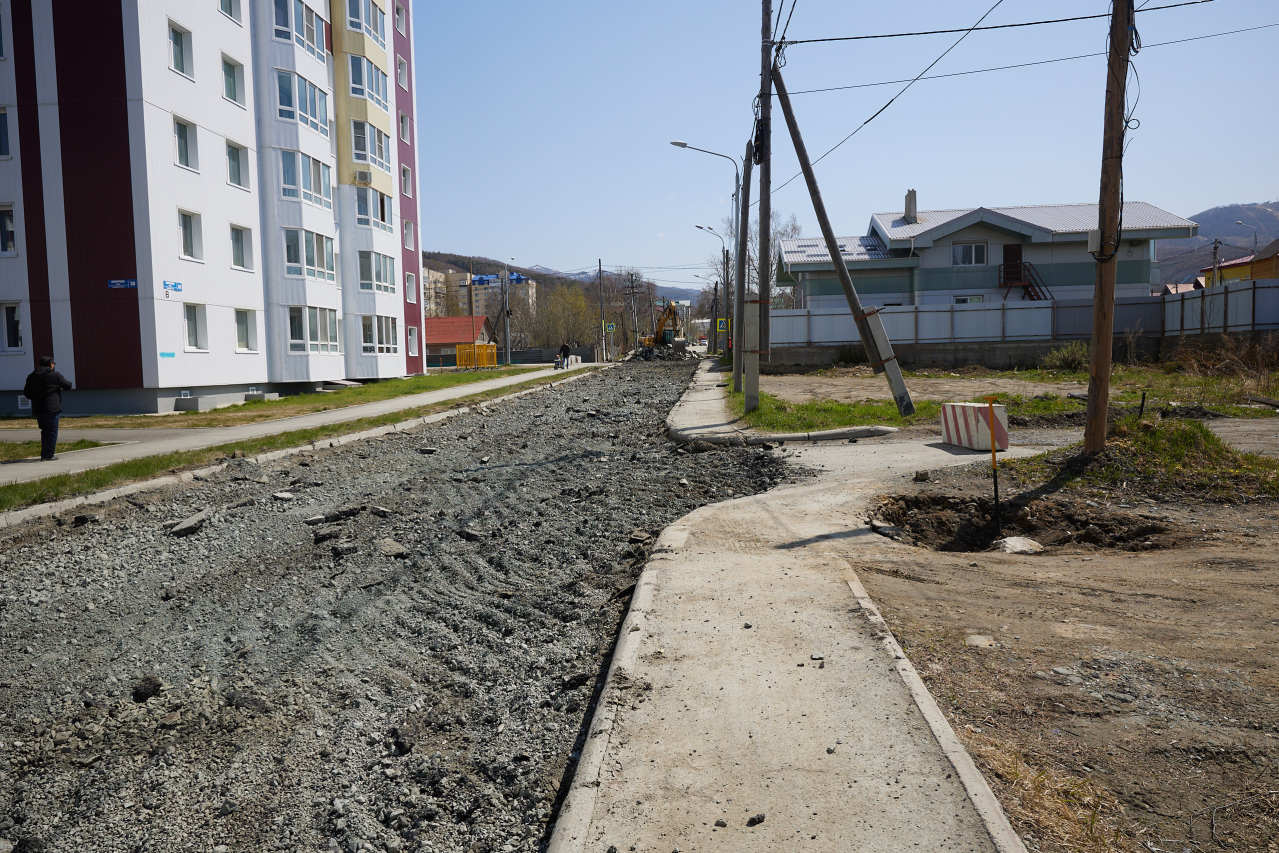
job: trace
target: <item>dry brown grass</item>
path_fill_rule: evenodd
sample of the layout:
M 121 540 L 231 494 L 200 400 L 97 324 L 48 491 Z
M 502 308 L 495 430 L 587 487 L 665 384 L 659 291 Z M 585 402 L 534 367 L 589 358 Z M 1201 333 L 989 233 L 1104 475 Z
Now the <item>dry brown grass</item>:
M 1049 853 L 1109 853 L 1141 849 L 1121 832 L 1124 810 L 1117 797 L 1108 789 L 1056 767 L 1034 765 L 1015 747 L 986 734 L 960 728 L 958 734 L 996 793 L 1015 829 L 1025 839 L 1032 837 L 1038 841 L 1036 849 Z
M 1213 342 L 1187 342 L 1180 345 L 1173 355 L 1170 365 L 1190 376 L 1237 380 L 1242 391 L 1272 397 L 1279 393 L 1279 338 L 1274 333 L 1249 340 L 1225 334 Z

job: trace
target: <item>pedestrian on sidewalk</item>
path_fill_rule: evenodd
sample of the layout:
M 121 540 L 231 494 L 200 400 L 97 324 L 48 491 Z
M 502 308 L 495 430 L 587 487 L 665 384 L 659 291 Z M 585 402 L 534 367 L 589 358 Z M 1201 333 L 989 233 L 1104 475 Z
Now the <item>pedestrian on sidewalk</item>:
M 62 392 L 72 388 L 72 384 L 57 371 L 54 359 L 48 355 L 39 357 L 37 369 L 26 378 L 23 394 L 31 401 L 34 414 L 41 432 L 41 461 L 54 460 L 58 434 L 60 415 L 62 411 Z
M 559 350 L 559 367 L 566 370 L 571 352 L 569 345 L 565 342 L 561 346 Z

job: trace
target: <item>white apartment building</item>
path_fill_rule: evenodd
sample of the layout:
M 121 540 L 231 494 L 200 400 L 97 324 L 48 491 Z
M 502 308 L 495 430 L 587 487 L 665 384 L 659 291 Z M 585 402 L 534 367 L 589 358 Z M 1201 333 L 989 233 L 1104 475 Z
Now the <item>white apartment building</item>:
M 25 402 L 17 392 L 38 356 L 50 353 L 77 389 L 65 399 L 69 411 L 163 411 L 237 402 L 254 393 L 297 390 L 335 379 L 378 379 L 422 371 L 404 352 L 405 294 L 399 272 L 386 289 L 364 276 L 373 253 L 400 261 L 402 214 L 398 197 L 400 148 L 388 140 L 393 127 L 387 57 L 373 48 L 391 38 L 391 18 L 376 0 L 129 0 L 65 5 L 48 0 L 0 0 L 0 333 L 0 400 L 0 411 L 19 410 Z M 386 193 L 384 220 L 365 215 L 355 183 L 369 164 L 384 177 L 372 182 Z M 373 164 L 358 163 L 352 113 L 386 135 Z M 362 75 L 353 78 L 351 54 L 359 53 Z M 375 329 L 371 353 L 365 330 Z

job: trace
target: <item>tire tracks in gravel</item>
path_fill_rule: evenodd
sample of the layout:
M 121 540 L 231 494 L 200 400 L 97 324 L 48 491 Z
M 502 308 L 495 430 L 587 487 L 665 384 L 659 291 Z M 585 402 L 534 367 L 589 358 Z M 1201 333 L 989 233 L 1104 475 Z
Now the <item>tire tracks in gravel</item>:
M 0 543 L 0 835 L 23 851 L 389 851 L 538 850 L 566 780 L 633 585 L 657 531 L 700 505 L 769 488 L 784 476 L 783 463 L 765 451 L 725 447 L 694 455 L 665 441 L 661 420 L 687 385 L 691 364 L 626 365 L 421 429 L 258 466 L 241 460 L 203 482 L 107 504 L 93 517 L 48 519 L 13 529 Z M 189 538 L 170 536 L 168 526 L 208 507 L 214 516 Z

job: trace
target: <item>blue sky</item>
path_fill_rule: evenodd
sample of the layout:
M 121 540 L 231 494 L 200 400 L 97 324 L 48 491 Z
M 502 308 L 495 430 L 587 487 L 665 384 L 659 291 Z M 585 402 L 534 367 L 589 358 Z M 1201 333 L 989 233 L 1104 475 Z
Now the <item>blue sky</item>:
M 733 177 L 728 161 L 669 146 L 674 138 L 739 157 L 751 128 L 751 104 L 758 87 L 760 10 L 755 0 L 651 0 L 644 2 L 466 0 L 454 3 L 415 0 L 422 248 L 505 258 L 569 271 L 596 264 L 646 266 L 656 281 L 697 286 L 691 270 L 658 270 L 705 262 L 719 253 L 717 240 L 693 228 L 696 223 L 719 225 L 728 213 Z M 900 209 L 906 188 L 917 188 L 921 208 L 1096 201 L 1106 59 L 1096 58 L 919 83 L 816 168 L 824 199 L 839 234 L 861 234 L 872 212 Z M 1279 67 L 1279 27 L 1160 48 L 1155 43 L 1279 21 L 1279 4 L 1271 0 L 1218 0 L 1208 4 L 1137 14 L 1145 49 L 1133 60 L 1142 85 L 1125 164 L 1125 194 L 1186 216 L 1217 204 L 1279 199 L 1279 112 L 1272 103 Z M 784 74 L 790 91 L 913 77 L 955 39 L 955 35 L 791 46 Z M 917 0 L 905 3 L 798 0 L 788 36 L 802 38 L 970 26 L 994 0 Z M 1105 50 L 1106 21 L 1095 20 L 972 34 L 932 71 L 936 74 Z M 793 97 L 807 145 L 814 156 L 845 136 L 901 87 L 883 86 Z M 1006 0 L 985 23 L 1004 23 L 1107 12 L 1105 0 Z M 818 233 L 802 180 L 774 193 L 774 207 L 784 215 L 796 214 L 806 235 Z M 774 188 L 798 170 L 779 109 L 774 107 Z

